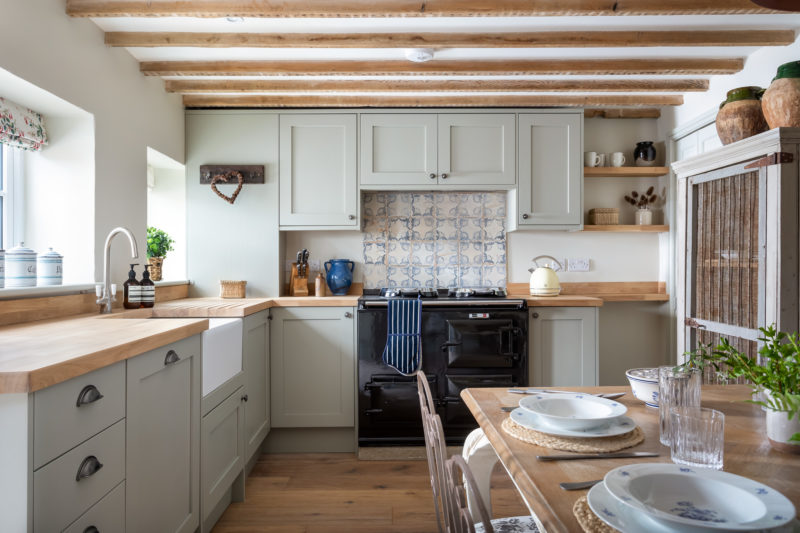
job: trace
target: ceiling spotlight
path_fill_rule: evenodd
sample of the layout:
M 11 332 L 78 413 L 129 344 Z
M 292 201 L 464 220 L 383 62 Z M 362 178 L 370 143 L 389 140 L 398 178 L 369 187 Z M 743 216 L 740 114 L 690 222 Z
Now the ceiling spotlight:
M 405 56 L 409 61 L 419 63 L 426 62 L 432 59 L 434 55 L 434 50 L 429 48 L 413 48 L 405 50 Z
M 244 18 L 243 17 L 235 16 L 228 16 L 230 17 L 226 17 L 226 20 L 231 23 L 240 23 L 244 22 Z

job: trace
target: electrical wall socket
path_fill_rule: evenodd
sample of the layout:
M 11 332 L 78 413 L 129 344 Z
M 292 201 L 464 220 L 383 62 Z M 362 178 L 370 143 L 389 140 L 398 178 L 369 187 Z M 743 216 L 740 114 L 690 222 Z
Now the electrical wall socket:
M 588 272 L 590 269 L 590 258 L 567 258 L 567 270 L 573 272 Z

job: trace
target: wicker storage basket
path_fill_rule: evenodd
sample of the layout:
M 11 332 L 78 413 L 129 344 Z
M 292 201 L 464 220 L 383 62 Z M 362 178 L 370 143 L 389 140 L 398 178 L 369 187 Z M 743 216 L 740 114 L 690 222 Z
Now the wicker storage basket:
M 220 280 L 220 298 L 244 298 L 246 289 L 246 281 Z
M 595 208 L 589 210 L 589 225 L 619 225 L 619 208 Z

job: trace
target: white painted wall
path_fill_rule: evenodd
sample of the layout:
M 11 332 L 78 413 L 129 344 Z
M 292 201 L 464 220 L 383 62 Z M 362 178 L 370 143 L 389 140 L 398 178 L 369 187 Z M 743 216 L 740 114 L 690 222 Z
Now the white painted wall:
M 28 0 L 23 2 L 4 2 L 0 19 L 0 67 L 15 75 L 92 114 L 94 119 L 94 213 L 93 228 L 81 237 L 93 243 L 95 274 L 88 277 L 102 277 L 102 248 L 107 233 L 115 226 L 128 226 L 140 242 L 144 244 L 146 223 L 146 147 L 151 146 L 179 161 L 183 161 L 184 123 L 180 96 L 165 93 L 162 82 L 158 79 L 144 77 L 139 71 L 137 61 L 125 50 L 103 46 L 103 33 L 91 20 L 68 18 L 63 0 Z M 129 252 L 125 250 L 126 243 L 119 237 L 113 247 L 113 278 L 120 283 L 125 279 Z
M 163 281 L 187 280 L 186 265 L 187 236 L 186 231 L 186 179 L 185 170 L 172 169 L 153 167 L 154 187 L 148 189 L 147 216 L 147 224 L 163 230 L 174 240 L 173 246 L 174 250 L 168 253 L 163 265 Z M 137 272 L 141 271 L 143 267 L 138 267 Z

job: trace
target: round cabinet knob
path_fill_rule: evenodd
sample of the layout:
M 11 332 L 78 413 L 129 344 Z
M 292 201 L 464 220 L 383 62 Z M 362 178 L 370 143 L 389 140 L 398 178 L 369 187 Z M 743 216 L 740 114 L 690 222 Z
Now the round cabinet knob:
M 349 216 L 348 214 L 348 219 L 351 220 L 355 220 L 356 218 L 356 216 L 351 214 Z
M 344 316 L 347 318 L 352 318 L 352 316 L 353 316 L 351 312 L 345 312 Z
M 441 177 L 443 180 L 448 178 L 448 174 L 444 173 L 443 174 L 442 172 Z
M 539 318 L 539 314 L 537 312 L 533 312 L 535 313 L 532 313 L 532 317 L 535 319 Z
M 243 402 L 247 402 L 249 398 L 247 394 L 246 394 L 242 396 L 241 399 Z
M 529 216 L 527 213 L 523 213 L 525 214 L 522 214 L 522 218 L 526 220 L 530 217 Z
M 434 180 L 436 179 L 436 175 L 435 173 L 431 173 L 430 175 L 429 173 L 429 179 Z

